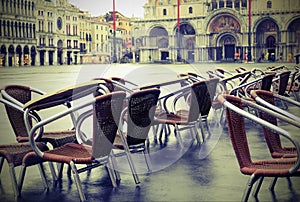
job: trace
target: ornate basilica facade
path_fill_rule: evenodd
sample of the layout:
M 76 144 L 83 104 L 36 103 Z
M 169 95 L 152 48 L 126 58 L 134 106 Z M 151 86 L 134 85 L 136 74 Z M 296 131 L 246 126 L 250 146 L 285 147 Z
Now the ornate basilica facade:
M 300 1 L 296 0 L 185 0 L 180 0 L 179 19 L 178 23 L 178 0 L 148 0 L 144 7 L 144 18 L 133 22 L 133 29 L 134 49 L 136 57 L 142 62 L 170 60 L 175 61 L 182 60 L 190 62 L 224 61 L 241 60 L 247 59 L 255 61 L 262 59 L 274 61 L 280 60 L 285 61 L 293 61 L 293 55 L 300 52 Z

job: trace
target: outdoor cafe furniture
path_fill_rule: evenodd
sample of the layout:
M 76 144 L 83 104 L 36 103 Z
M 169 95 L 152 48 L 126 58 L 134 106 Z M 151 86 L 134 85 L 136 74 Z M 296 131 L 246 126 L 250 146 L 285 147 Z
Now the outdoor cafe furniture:
M 109 93 L 105 87 L 105 83 L 102 81 L 91 81 L 72 86 L 55 92 L 47 94 L 29 102 L 24 105 L 25 117 L 28 117 L 30 113 L 37 113 L 42 110 L 48 109 L 84 98 L 81 102 L 77 103 L 70 108 L 59 112 L 51 116 L 39 121 L 31 127 L 28 118 L 25 122 L 29 132 L 30 143 L 34 151 L 30 153 L 42 158 L 45 161 L 55 162 L 63 164 L 68 164 L 71 168 L 72 172 L 81 200 L 85 201 L 86 199 L 80 182 L 79 173 L 95 168 L 102 165 L 106 165 L 108 169 L 108 173 L 111 179 L 112 185 L 116 186 L 115 174 L 109 158 L 113 147 L 113 143 L 118 128 L 118 124 L 125 96 L 125 92 L 117 92 Z M 68 143 L 62 146 L 54 148 L 48 151 L 41 151 L 37 146 L 36 140 L 42 137 L 43 133 L 37 131 L 43 130 L 45 126 L 75 112 L 82 110 L 77 119 L 76 128 L 76 135 L 79 136 L 80 127 L 87 116 L 90 116 L 92 109 L 93 121 L 93 129 L 92 133 L 93 139 L 93 145 L 89 145 L 73 143 Z M 77 169 L 76 164 L 85 165 L 84 167 Z
M 155 88 L 149 88 L 151 89 L 138 90 L 130 94 L 127 99 L 128 104 L 123 111 L 121 115 L 120 123 L 118 133 L 114 142 L 114 156 L 118 157 L 129 153 L 133 154 L 142 152 L 144 156 L 147 167 L 148 172 L 152 171 L 151 170 L 151 163 L 149 157 L 149 149 L 147 145 L 148 135 L 151 126 L 153 125 L 154 117 L 160 93 L 160 90 Z M 137 176 L 136 170 L 134 166 L 133 161 L 130 156 L 127 155 L 128 161 L 133 175 L 136 183 L 139 183 Z M 124 145 L 128 145 L 128 147 L 124 147 Z M 118 167 L 116 164 L 116 168 Z
M 29 138 L 27 130 L 25 126 L 24 117 L 24 113 L 23 109 L 24 104 L 32 100 L 33 99 L 45 94 L 45 93 L 37 89 L 28 86 L 22 85 L 8 85 L 1 89 L 1 96 L 7 101 L 3 104 L 5 105 L 6 112 L 15 135 L 18 142 L 28 142 Z M 50 143 L 53 147 L 57 147 L 65 144 L 66 143 L 72 142 L 76 141 L 75 130 L 71 129 L 62 130 L 58 131 L 49 131 L 44 133 L 41 141 Z M 40 119 L 36 113 L 34 115 L 36 119 Z M 15 105 L 4 104 L 6 103 L 12 103 Z M 13 107 L 14 106 L 19 106 L 19 108 Z M 32 120 L 29 121 L 32 122 Z
M 248 201 L 253 185 L 257 183 L 256 189 L 254 191 L 254 196 L 257 197 L 260 188 L 265 177 L 271 177 L 276 179 L 279 177 L 287 177 L 300 176 L 300 157 L 299 159 L 300 152 L 300 148 L 299 144 L 291 134 L 281 128 L 254 115 L 243 110 L 247 103 L 254 103 L 252 102 L 244 102 L 242 98 L 230 95 L 221 95 L 217 98 L 224 106 L 226 110 L 226 118 L 231 141 L 240 169 L 241 173 L 245 175 L 250 175 L 250 178 L 243 196 L 242 201 Z M 254 157 L 251 155 L 248 143 L 246 125 L 244 125 L 250 122 L 245 120 L 247 119 L 264 127 L 269 130 L 271 130 L 282 137 L 286 138 L 295 148 L 297 154 L 297 158 L 285 159 L 267 159 L 253 160 Z
M 48 189 L 48 185 L 43 167 L 43 160 L 38 157 L 33 157 L 27 153 L 33 151 L 31 146 L 29 142 L 25 142 L 23 143 L 16 143 L 4 144 L 0 144 L 0 174 L 4 164 L 4 160 L 6 160 L 8 164 L 9 168 L 9 173 L 11 180 L 12 187 L 15 197 L 19 197 L 20 196 L 27 167 L 35 165 L 39 165 L 39 170 L 41 175 L 44 187 Z M 37 147 L 42 151 L 49 150 L 45 143 L 41 142 L 37 142 Z M 23 167 L 20 170 L 19 179 L 17 179 L 15 168 L 19 166 Z M 4 102 L 8 105 L 12 103 L 10 103 L 3 99 L 0 99 L 0 102 Z
M 200 138 L 197 131 L 197 127 L 199 123 L 202 124 L 201 112 L 205 111 L 207 107 L 205 106 L 210 106 L 211 102 L 211 97 L 215 96 L 209 94 L 214 90 L 209 88 L 210 84 L 208 85 L 209 80 L 207 80 L 196 82 L 191 84 L 171 93 L 159 98 L 163 101 L 163 108 L 165 112 L 158 115 L 155 121 L 157 125 L 161 125 L 164 127 L 160 131 L 160 139 L 163 132 L 168 133 L 164 125 L 172 125 L 174 128 L 174 134 L 181 148 L 184 147 L 180 131 L 184 130 L 189 129 L 192 135 L 197 139 L 198 143 L 201 143 Z M 187 107 L 188 111 L 183 114 L 176 114 L 176 105 L 178 97 L 184 97 L 187 93 L 190 94 L 189 103 Z M 174 98 L 173 104 L 168 107 L 168 100 Z M 215 79 L 211 80 L 214 81 Z

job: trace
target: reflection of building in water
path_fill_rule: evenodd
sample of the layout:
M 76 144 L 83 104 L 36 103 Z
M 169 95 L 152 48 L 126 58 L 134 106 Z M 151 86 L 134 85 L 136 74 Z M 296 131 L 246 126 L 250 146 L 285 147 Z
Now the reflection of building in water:
M 233 61 L 235 53 L 239 53 L 239 59 L 243 61 L 243 56 L 247 53 L 248 43 L 248 0 L 181 0 L 180 15 L 180 27 L 179 32 L 177 26 L 177 0 L 149 0 L 144 6 L 144 19 L 140 19 L 133 22 L 133 36 L 135 47 L 135 55 L 139 56 L 141 62 L 145 62 L 149 61 L 149 56 L 154 60 L 162 60 L 171 59 L 175 61 L 178 54 L 183 59 L 190 62 L 217 61 Z M 284 61 L 288 61 L 290 56 L 299 52 L 300 46 L 300 2 L 293 0 L 285 0 L 287 1 L 275 0 L 270 1 L 264 0 L 252 0 L 251 33 L 251 52 L 254 59 L 258 59 L 263 54 L 269 56 L 268 60 L 278 60 L 281 56 Z

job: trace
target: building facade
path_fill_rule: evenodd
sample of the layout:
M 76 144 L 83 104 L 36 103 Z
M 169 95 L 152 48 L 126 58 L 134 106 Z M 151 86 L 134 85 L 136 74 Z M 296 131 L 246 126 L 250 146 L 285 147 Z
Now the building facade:
M 81 10 L 66 0 L 0 0 L 0 66 L 33 66 L 111 62 L 115 54 L 117 62 L 125 57 L 133 57 L 133 61 L 142 62 L 180 61 L 195 62 L 248 60 L 249 61 L 278 61 L 293 62 L 294 56 L 300 52 L 300 1 L 295 0 L 180 0 L 180 6 L 178 10 L 178 0 L 148 0 L 144 7 L 144 18 L 129 18 L 116 11 L 116 37 L 114 37 L 112 22 L 112 11 L 103 16 L 91 17 L 90 13 Z
M 179 19 L 178 16 L 178 4 L 177 0 L 149 0 L 144 6 L 144 18 L 139 20 L 133 21 L 133 28 L 134 48 L 135 54 L 139 57 L 141 62 L 158 61 L 166 60 L 195 62 L 244 60 L 259 61 L 269 60 L 274 61 L 292 61 L 295 54 L 299 53 L 300 45 L 300 2 L 296 0 L 288 0 L 284 1 L 278 0 L 180 0 Z
M 36 6 L 36 0 L 1 0 L 0 13 L 1 18 L 0 19 L 0 66 L 14 66 L 35 65 L 36 52 L 37 48 L 36 33 L 36 20 L 35 16 Z

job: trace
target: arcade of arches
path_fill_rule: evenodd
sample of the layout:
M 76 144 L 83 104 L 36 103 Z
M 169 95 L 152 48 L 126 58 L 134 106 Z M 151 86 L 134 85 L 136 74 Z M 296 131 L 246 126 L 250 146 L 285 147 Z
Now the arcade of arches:
M 142 62 L 168 60 L 182 60 L 190 62 L 217 61 L 224 61 L 247 60 L 248 40 L 248 32 L 245 31 L 248 27 L 244 25 L 239 18 L 232 14 L 224 13 L 216 15 L 207 21 L 206 29 L 206 33 L 199 33 L 200 29 L 195 26 L 193 22 L 181 21 L 179 31 L 175 23 L 172 29 L 162 25 L 156 25 L 151 27 L 148 32 L 148 36 L 139 37 L 135 39 L 136 49 L 136 53 Z M 277 21 L 270 17 L 261 18 L 254 22 L 253 31 L 251 34 L 251 50 L 253 60 L 258 61 L 264 60 L 275 61 L 283 60 L 288 61 L 294 60 L 292 53 L 299 53 L 300 49 L 300 18 L 291 20 L 289 24 L 286 28 L 281 28 Z

